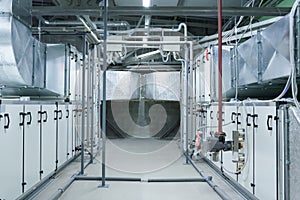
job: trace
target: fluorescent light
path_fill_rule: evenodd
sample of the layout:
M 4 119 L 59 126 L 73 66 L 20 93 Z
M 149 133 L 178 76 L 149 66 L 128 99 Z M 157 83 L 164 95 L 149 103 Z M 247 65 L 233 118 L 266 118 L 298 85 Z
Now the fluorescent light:
M 151 1 L 152 0 L 143 0 L 143 7 L 150 7 Z

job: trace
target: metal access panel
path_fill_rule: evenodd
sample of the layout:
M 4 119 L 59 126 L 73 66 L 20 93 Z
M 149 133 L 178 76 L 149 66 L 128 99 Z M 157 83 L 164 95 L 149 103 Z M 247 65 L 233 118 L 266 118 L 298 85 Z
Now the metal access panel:
M 73 138 L 74 140 L 72 133 L 72 115 L 73 105 L 66 104 L 66 113 L 67 129 L 67 159 L 70 159 L 72 156 L 72 150 L 74 149 L 73 144 Z
M 23 109 L 23 105 L 10 105 L 0 104 L 2 117 L 6 114 L 8 117 L 1 118 L 0 123 L 0 158 L 1 162 L 0 179 L 0 198 L 8 200 L 9 199 L 15 199 L 22 194 L 22 140 L 22 132 L 21 128 L 19 124 L 20 119 L 19 114 Z M 7 125 L 6 128 L 3 126 Z
M 54 112 L 56 108 L 55 104 L 49 104 L 47 105 L 43 105 L 42 108 L 43 111 L 46 112 L 47 118 L 42 118 L 46 120 L 42 122 L 42 146 L 41 144 L 42 149 L 42 172 L 43 170 L 42 178 L 46 177 L 47 176 L 52 172 L 55 170 L 56 152 L 56 133 L 55 131 L 56 123 L 54 119 Z
M 66 82 L 66 76 L 68 59 L 67 55 L 68 49 L 66 45 L 62 44 L 48 44 L 47 46 L 46 63 L 46 89 L 58 94 L 59 95 L 64 96 L 65 94 Z
M 209 50 L 207 49 L 201 54 L 200 54 L 196 60 L 196 81 L 200 84 L 197 84 L 196 100 L 197 99 L 199 100 L 197 101 L 206 102 L 210 102 L 211 98 L 210 91 L 210 76 L 211 62 L 210 64 L 211 57 L 209 53 Z
M 285 187 L 284 191 L 285 199 L 298 199 L 300 194 L 299 185 L 300 170 L 299 168 L 300 162 L 299 151 L 300 153 L 300 148 L 299 144 L 300 140 L 299 134 L 300 122 L 300 118 L 299 111 L 293 107 L 289 107 L 286 113 L 284 124 L 288 132 L 285 137 L 285 145 L 284 149 L 285 153 L 284 164 L 284 170 L 285 174 L 284 179 Z
M 257 130 L 255 133 L 255 194 L 259 199 L 263 199 L 268 200 L 277 199 L 277 188 L 276 190 L 277 182 L 277 161 L 276 163 L 277 155 L 276 156 L 277 148 L 277 139 L 276 122 L 277 124 L 276 115 L 276 107 L 275 102 L 271 104 L 266 106 L 262 105 L 255 106 L 255 111 L 258 115 L 257 120 Z
M 245 139 L 244 148 L 241 149 L 240 153 L 243 153 L 245 158 L 245 162 L 243 166 L 241 166 L 241 171 L 238 177 L 238 182 L 243 186 L 250 192 L 253 193 L 254 173 L 254 157 L 253 159 L 254 153 L 254 134 L 253 121 L 251 116 L 253 115 L 253 105 L 240 105 L 238 108 L 238 113 L 240 114 L 239 121 L 240 123 L 238 127 L 238 130 L 243 130 L 245 135 Z
M 232 131 L 237 130 L 237 122 L 236 118 L 237 106 L 236 104 L 232 104 L 226 105 L 226 103 L 223 107 L 224 112 L 223 117 L 223 132 L 225 132 L 226 136 L 226 141 L 233 141 L 232 132 Z M 222 151 L 223 165 L 223 170 L 234 179 L 236 180 L 237 178 L 236 171 L 237 173 L 237 165 L 238 165 L 235 159 L 236 155 L 236 152 L 230 151 Z
M 80 100 L 81 90 L 81 84 L 82 73 L 81 75 L 82 70 L 81 66 L 81 62 L 80 60 L 82 56 L 81 55 L 75 48 L 76 47 L 71 47 L 71 51 L 72 53 L 71 57 L 69 57 L 70 60 L 69 65 L 70 81 L 69 90 L 70 100 Z
M 39 125 L 38 121 L 39 117 L 38 113 L 40 109 L 40 105 L 24 105 L 26 115 L 24 122 L 26 123 L 24 124 L 25 132 L 24 130 L 25 136 L 25 149 L 24 160 L 25 164 L 24 175 L 26 185 L 25 186 L 25 192 L 29 189 L 34 185 L 39 182 L 40 178 L 40 142 Z
M 72 125 L 73 129 L 73 137 L 75 138 L 74 140 L 74 144 L 75 148 L 81 145 L 82 131 L 82 111 L 80 106 L 76 106 L 76 109 L 72 110 L 74 111 L 73 120 L 73 127 Z
M 199 80 L 196 80 L 200 82 L 199 83 L 200 95 L 199 93 L 200 101 L 203 102 L 210 102 L 211 98 L 211 80 L 210 82 L 211 76 L 211 62 L 212 62 L 211 58 L 211 54 L 209 49 L 207 49 L 197 58 L 196 67 L 197 65 L 196 71 L 196 73 L 198 68 L 199 72 Z
M 68 158 L 67 154 L 68 152 L 67 148 L 68 138 L 68 128 L 67 130 L 68 124 L 68 120 L 67 116 L 69 115 L 67 111 L 67 106 L 63 104 L 62 105 L 58 105 L 59 116 L 58 117 L 58 166 L 60 166 L 65 162 L 66 162 Z

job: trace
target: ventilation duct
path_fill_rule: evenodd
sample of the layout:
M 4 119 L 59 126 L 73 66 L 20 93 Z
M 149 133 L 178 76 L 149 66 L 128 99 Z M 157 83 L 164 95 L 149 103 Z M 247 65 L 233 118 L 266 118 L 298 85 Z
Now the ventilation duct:
M 76 52 L 73 47 L 63 44 L 51 45 L 53 44 L 43 44 L 33 37 L 29 28 L 31 21 L 30 13 L 31 7 L 31 0 L 2 0 L 0 3 L 0 22 L 1 26 L 0 33 L 0 96 L 47 96 L 66 97 L 70 94 L 68 88 L 70 88 L 69 79 L 69 71 L 67 70 L 77 69 L 75 61 L 70 59 L 70 52 Z
M 0 16 L 0 22 L 1 26 L 0 35 L 0 84 L 4 93 L 5 93 L 5 88 L 33 87 L 44 88 L 45 59 L 45 45 L 33 38 L 30 31 L 26 25 L 29 25 L 30 18 L 29 12 L 31 5 L 31 1 L 1 1 L 1 11 L 3 11 Z M 13 90 L 7 89 L 11 92 Z

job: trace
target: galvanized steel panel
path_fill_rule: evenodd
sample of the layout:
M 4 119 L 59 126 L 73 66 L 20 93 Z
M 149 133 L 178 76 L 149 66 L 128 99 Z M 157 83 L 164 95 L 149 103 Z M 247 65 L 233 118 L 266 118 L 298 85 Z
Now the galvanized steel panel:
M 140 74 L 131 72 L 123 71 L 107 71 L 106 73 L 107 77 L 106 82 L 107 85 L 106 90 L 106 99 L 109 100 L 124 100 L 135 99 L 139 98 L 140 78 Z M 101 72 L 101 80 L 103 77 L 103 72 Z M 101 99 L 103 99 L 102 92 L 101 90 Z
M 179 101 L 180 99 L 180 72 L 155 72 L 148 74 L 144 75 L 145 77 L 145 99 L 162 100 Z
M 289 192 L 290 199 L 298 199 L 300 195 L 299 185 L 300 183 L 300 167 L 299 169 L 300 163 L 300 144 L 299 146 L 300 140 L 299 134 L 300 122 L 300 116 L 297 109 L 293 108 L 289 108 L 289 132 L 288 136 L 289 144 L 288 151 L 289 149 L 289 157 L 287 158 L 289 162 L 289 170 L 288 177 L 285 177 L 286 181 L 290 182 L 289 183 L 289 190 L 284 192 Z

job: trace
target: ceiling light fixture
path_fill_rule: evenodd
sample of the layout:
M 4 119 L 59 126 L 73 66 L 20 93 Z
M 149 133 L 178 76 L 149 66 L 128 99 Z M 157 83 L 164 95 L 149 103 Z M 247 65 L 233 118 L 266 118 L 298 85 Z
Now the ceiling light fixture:
M 152 0 L 143 0 L 143 7 L 147 7 L 146 8 L 150 7 L 151 1 Z

